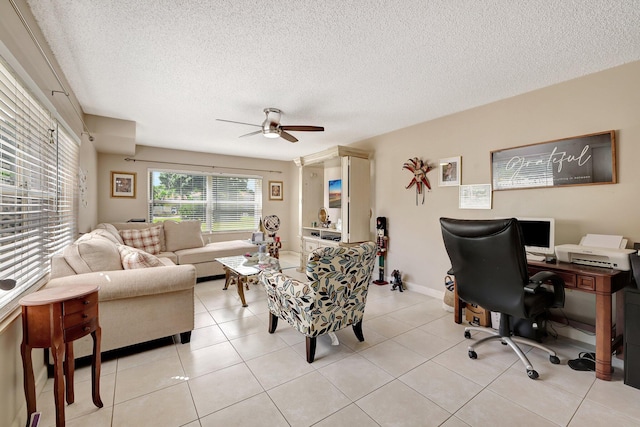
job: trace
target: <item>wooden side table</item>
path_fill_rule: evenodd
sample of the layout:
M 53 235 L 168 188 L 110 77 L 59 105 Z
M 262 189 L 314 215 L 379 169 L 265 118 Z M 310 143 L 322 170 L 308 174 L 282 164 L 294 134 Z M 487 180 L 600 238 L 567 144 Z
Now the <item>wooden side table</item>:
M 27 421 L 36 410 L 35 385 L 31 354 L 33 348 L 51 348 L 54 364 L 54 395 L 56 411 L 56 427 L 65 426 L 64 404 L 65 384 L 66 381 L 66 400 L 69 405 L 74 402 L 73 380 L 74 370 L 73 341 L 91 333 L 93 340 L 92 373 L 93 403 L 99 408 L 103 407 L 99 392 L 100 368 L 100 346 L 101 330 L 98 317 L 98 285 L 85 285 L 76 287 L 58 287 L 35 292 L 21 299 L 23 332 L 21 351 L 24 370 L 24 386 L 28 412 Z

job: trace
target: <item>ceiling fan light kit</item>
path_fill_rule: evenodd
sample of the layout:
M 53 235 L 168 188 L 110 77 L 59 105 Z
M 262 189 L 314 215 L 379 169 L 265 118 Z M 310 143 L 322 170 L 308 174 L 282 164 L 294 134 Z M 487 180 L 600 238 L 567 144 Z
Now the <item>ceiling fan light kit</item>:
M 240 137 L 252 136 L 261 133 L 268 138 L 276 138 L 280 137 L 290 142 L 297 142 L 298 139 L 286 131 L 324 131 L 324 127 L 303 125 L 293 125 L 289 126 L 280 124 L 280 119 L 282 115 L 282 111 L 276 108 L 266 108 L 262 111 L 265 113 L 266 117 L 261 125 L 257 125 L 253 124 L 222 119 L 216 119 L 220 121 L 261 127 L 261 130 L 242 135 Z

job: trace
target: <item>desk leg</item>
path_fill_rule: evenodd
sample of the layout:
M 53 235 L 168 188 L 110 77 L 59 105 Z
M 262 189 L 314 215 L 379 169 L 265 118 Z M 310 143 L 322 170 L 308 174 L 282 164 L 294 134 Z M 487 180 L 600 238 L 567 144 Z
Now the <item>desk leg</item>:
M 596 378 L 609 381 L 612 374 L 611 362 L 612 354 L 612 300 L 611 295 L 596 293 L 596 323 L 595 328 L 596 332 Z
M 616 355 L 618 359 L 623 359 L 624 342 L 623 338 L 624 330 L 624 305 L 625 307 L 624 298 L 624 293 L 625 295 L 624 289 L 618 291 L 615 293 L 616 307 L 616 315 L 614 344 L 613 351 L 616 351 Z
M 454 319 L 455 323 L 460 324 L 462 323 L 462 308 L 463 308 L 465 304 L 459 299 L 458 295 L 457 286 L 454 278 Z
M 74 363 L 73 342 L 66 342 L 65 345 L 64 370 L 65 381 L 66 387 L 66 400 L 68 404 L 74 403 Z
M 101 362 L 100 344 L 101 338 L 101 329 L 99 325 L 95 331 L 91 333 L 93 340 L 92 370 L 91 374 L 92 378 L 92 387 L 93 385 L 92 397 L 94 405 L 100 408 L 104 407 L 100 397 L 100 384 Z

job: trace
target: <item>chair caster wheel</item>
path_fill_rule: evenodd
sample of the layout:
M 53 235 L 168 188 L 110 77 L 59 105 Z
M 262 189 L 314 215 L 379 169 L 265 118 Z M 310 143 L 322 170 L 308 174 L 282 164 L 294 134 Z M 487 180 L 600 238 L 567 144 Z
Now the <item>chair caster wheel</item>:
M 560 359 L 556 356 L 550 356 L 549 359 L 552 364 L 560 364 Z
M 527 370 L 527 374 L 529 377 L 530 378 L 535 380 L 536 379 L 540 376 L 539 375 L 536 370 Z
M 470 331 L 465 331 L 464 333 L 464 337 L 467 339 L 470 339 L 471 338 L 471 334 Z
M 477 353 L 473 350 L 469 350 L 468 353 L 469 358 L 473 359 L 477 359 Z

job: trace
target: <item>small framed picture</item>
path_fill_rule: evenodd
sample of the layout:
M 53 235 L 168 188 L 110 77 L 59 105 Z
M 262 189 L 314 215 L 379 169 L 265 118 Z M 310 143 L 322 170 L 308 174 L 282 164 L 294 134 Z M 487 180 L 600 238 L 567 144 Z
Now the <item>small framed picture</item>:
M 457 156 L 459 157 L 455 157 L 440 159 L 439 164 L 439 186 L 460 186 L 461 162 L 461 157 Z
M 269 200 L 283 201 L 283 182 L 281 181 L 269 181 Z
M 136 198 L 136 172 L 125 172 L 111 171 L 111 197 L 115 197 Z

